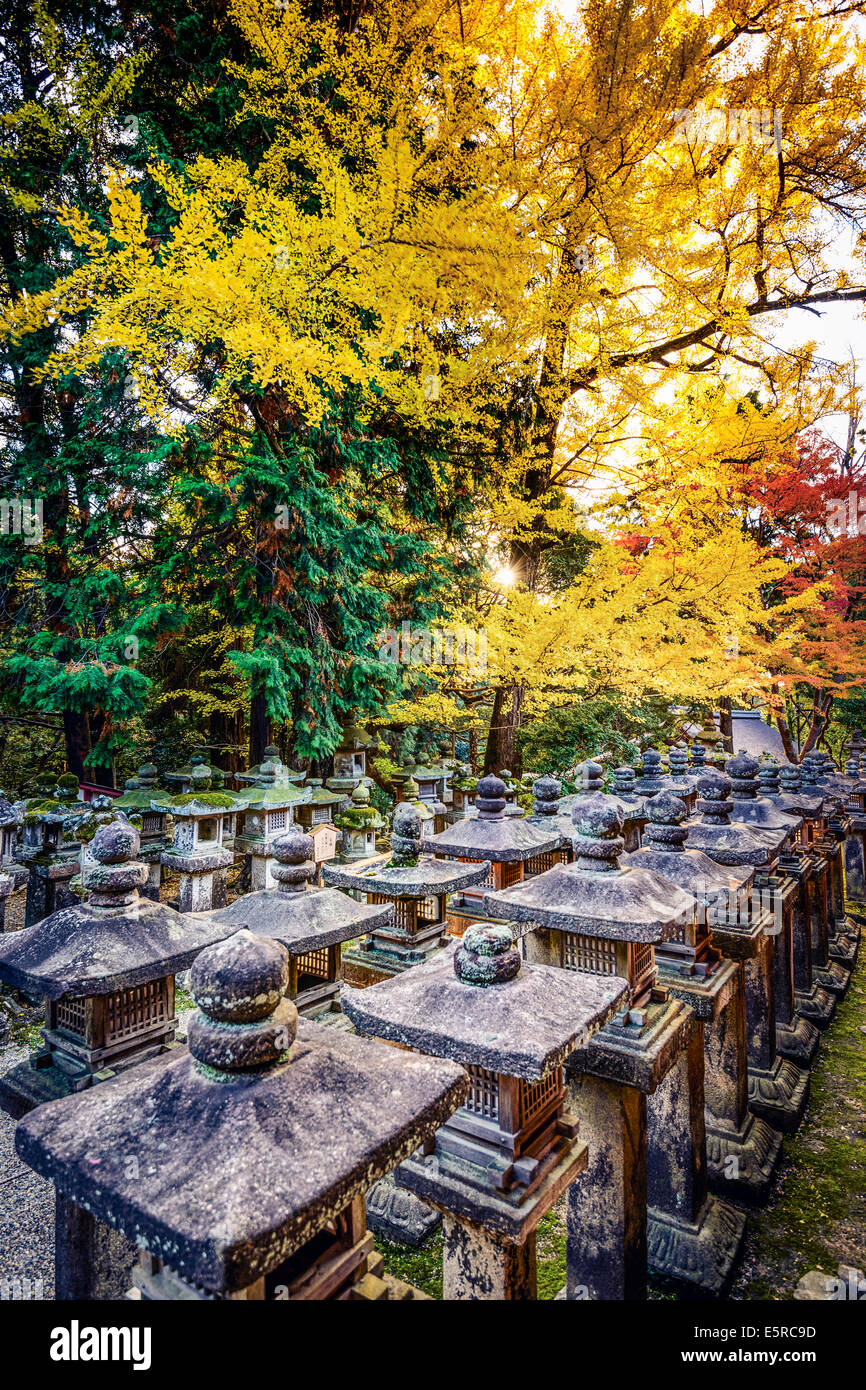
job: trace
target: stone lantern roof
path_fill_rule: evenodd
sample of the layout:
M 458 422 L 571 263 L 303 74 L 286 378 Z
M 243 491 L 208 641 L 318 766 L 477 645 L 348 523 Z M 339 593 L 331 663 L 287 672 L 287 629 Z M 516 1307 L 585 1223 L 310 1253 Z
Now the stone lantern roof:
M 208 763 L 206 756 L 202 753 L 194 753 L 187 764 L 178 769 L 164 773 L 164 780 L 169 784 L 177 784 L 192 791 L 223 787 L 225 776 L 223 770 Z
M 289 782 L 268 783 L 263 780 L 232 794 L 235 809 L 240 812 L 255 811 L 273 811 L 293 808 L 297 805 L 306 803 L 312 799 L 312 788 L 305 786 L 299 787 Z
M 614 1016 L 627 988 L 625 980 L 608 976 L 587 976 L 521 961 L 506 925 L 468 927 L 462 943 L 454 942 L 426 964 L 367 989 L 344 991 L 344 1011 L 359 1030 L 417 1050 L 530 1081 L 539 1081 L 560 1065 L 566 1057 Z
M 726 761 L 725 770 L 730 779 L 734 804 L 733 819 L 775 830 L 785 829 L 790 836 L 803 826 L 803 818 L 799 815 L 789 815 L 778 810 L 772 801 L 758 795 L 759 786 L 757 761 L 744 752 Z
M 342 731 L 340 742 L 335 752 L 346 751 L 355 751 L 376 748 L 380 747 L 378 738 L 370 735 L 357 724 L 352 723 L 345 726 Z
M 687 847 L 705 852 L 717 862 L 726 866 L 765 866 L 775 859 L 784 843 L 785 835 L 781 830 L 771 830 L 758 825 L 730 822 L 735 802 L 730 798 L 731 786 L 730 779 L 715 772 L 710 772 L 698 778 L 699 799 L 697 803 L 700 819 L 688 822 Z
M 385 822 L 380 813 L 371 804 L 369 786 L 360 781 L 352 791 L 349 805 L 334 818 L 334 823 L 342 828 L 361 830 L 379 830 L 385 826 Z
M 189 1046 L 132 1069 L 103 1086 L 34 1111 L 16 1129 L 18 1157 L 55 1183 L 58 1191 L 97 1218 L 122 1230 L 187 1283 L 223 1297 L 245 1290 L 275 1269 L 344 1211 L 349 1203 L 431 1137 L 467 1095 L 467 1076 L 455 1063 L 408 1053 L 303 1021 L 284 994 L 289 976 L 285 948 L 242 931 L 200 955 L 190 977 L 198 1008 L 189 1020 Z
M 739 868 L 721 866 L 687 841 L 691 832 L 684 822 L 688 813 L 685 802 L 671 792 L 662 792 L 647 801 L 649 821 L 645 829 L 641 848 L 621 857 L 623 866 L 643 867 L 668 879 L 694 896 L 702 907 L 728 901 L 729 895 L 751 887 L 755 874 L 754 868 L 747 866 Z
M 524 818 L 505 815 L 505 786 L 499 777 L 487 776 L 479 779 L 476 790 L 476 817 L 459 821 L 441 832 L 427 838 L 427 848 L 438 856 L 492 861 L 500 863 L 520 862 L 557 848 L 560 842 L 560 833 L 554 828 L 548 833 Z
M 112 800 L 115 808 L 125 811 L 150 811 L 153 796 L 158 793 L 158 770 L 152 762 L 145 762 L 139 767 L 136 775 L 126 780 L 123 795 Z
M 782 769 L 776 759 L 766 758 L 759 763 L 758 775 L 761 795 L 769 799 L 783 812 L 810 818 L 818 818 L 823 814 L 824 801 L 821 795 L 812 795 L 800 789 L 799 767 L 786 764 Z M 783 778 L 785 783 L 782 787 Z
M 263 761 L 236 775 L 237 781 L 258 784 L 266 784 L 282 786 L 303 782 L 306 776 L 305 772 L 292 770 L 282 763 L 278 749 L 273 745 L 268 745 L 264 751 Z
M 612 940 L 657 944 L 669 938 L 679 925 L 694 918 L 697 906 L 693 896 L 646 868 L 620 866 L 619 856 L 623 849 L 621 811 L 601 796 L 587 799 L 573 807 L 575 860 L 508 888 L 485 895 L 484 904 L 490 916 L 519 922 L 528 932 L 537 927 L 571 931 Z
M 316 874 L 313 839 L 293 825 L 273 842 L 273 852 L 278 862 L 272 872 L 280 887 L 246 894 L 224 908 L 201 915 L 212 924 L 212 940 L 250 924 L 259 936 L 277 939 L 294 954 L 341 943 L 393 921 L 394 909 L 391 903 L 373 905 L 359 902 L 336 889 L 309 886 Z
M 21 819 L 21 808 L 17 808 L 8 800 L 4 791 L 0 789 L 0 828 L 9 828 L 18 825 Z
M 96 862 L 84 875 L 84 887 L 92 892 L 89 902 L 59 910 L 30 927 L 0 937 L 0 979 L 14 987 L 55 1001 L 65 995 L 88 996 L 114 993 L 186 969 L 201 949 L 213 942 L 217 934 L 206 918 L 179 914 L 167 906 L 138 896 L 148 878 L 148 866 L 135 858 L 140 844 L 138 832 L 128 822 L 117 820 L 99 829 L 90 844 L 90 854 Z
M 430 846 L 430 839 L 424 840 L 418 808 L 411 803 L 401 802 L 395 809 L 392 825 L 391 854 L 372 864 L 356 869 L 334 863 L 326 863 L 321 873 L 325 882 L 342 888 L 369 893 L 376 893 L 392 898 L 424 898 L 449 893 L 465 886 L 481 882 L 488 873 L 488 865 L 449 863 L 423 851 Z

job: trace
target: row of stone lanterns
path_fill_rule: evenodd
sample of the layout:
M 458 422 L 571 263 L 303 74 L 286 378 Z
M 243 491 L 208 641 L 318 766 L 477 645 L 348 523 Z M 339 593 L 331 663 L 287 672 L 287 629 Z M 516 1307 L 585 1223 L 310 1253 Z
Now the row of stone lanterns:
M 795 1001 L 811 1009 L 816 982 L 796 992 L 796 940 L 805 966 L 844 989 L 859 927 L 846 911 L 841 846 L 859 835 L 844 803 L 864 794 L 814 760 L 806 766 L 807 787 L 759 797 L 753 760 L 729 759 L 730 780 L 674 766 L 668 779 L 649 757 L 637 789 L 622 771 L 613 794 L 601 793 L 598 765 L 590 765 L 566 822 L 553 779 L 536 781 L 534 815 L 512 814 L 502 779 L 479 779 L 474 814 L 425 839 L 414 791 L 395 813 L 391 860 L 324 871 L 335 888 L 312 889 L 311 841 L 295 827 L 273 838 L 274 882 L 213 911 L 179 913 L 138 896 L 150 877 L 135 828 L 120 820 L 96 829 L 83 882 L 91 902 L 54 913 L 1 943 L 0 978 L 47 999 L 46 1052 L 2 1094 L 7 1108 L 34 1112 L 18 1126 L 17 1151 L 58 1185 L 59 1290 L 81 1289 L 81 1250 L 118 1252 L 100 1233 L 106 1221 L 147 1249 L 135 1281 L 143 1297 L 403 1297 L 382 1276 L 365 1226 L 362 1192 L 397 1165 L 397 1183 L 444 1214 L 446 1298 L 527 1298 L 535 1293 L 534 1231 L 551 1204 L 568 1191 L 568 1296 L 642 1298 L 649 1267 L 710 1293 L 726 1287 L 742 1235 L 744 1216 L 717 1193 L 755 1200 L 765 1195 L 781 1138 L 802 1110 L 808 1078 L 776 1045 L 777 999 L 790 1051 L 815 1050 Z M 345 992 L 345 1012 L 356 1027 L 405 1049 L 397 1053 L 309 1021 L 297 1027 L 297 1011 L 334 1015 L 341 943 L 364 933 L 359 990 Z M 194 960 L 189 1052 L 173 1047 L 173 975 Z M 362 1176 L 351 1128 L 370 1130 L 373 1158 Z M 273 1191 L 263 1175 L 269 1144 L 281 1150 Z M 395 1108 L 383 1090 L 388 1066 L 406 1104 Z M 169 1131 L 188 1166 L 165 1169 Z M 314 1176 L 281 1151 L 284 1140 L 313 1165 Z M 221 1136 L 240 1133 L 245 1141 L 228 1154 Z M 225 807 L 202 803 L 220 825 Z

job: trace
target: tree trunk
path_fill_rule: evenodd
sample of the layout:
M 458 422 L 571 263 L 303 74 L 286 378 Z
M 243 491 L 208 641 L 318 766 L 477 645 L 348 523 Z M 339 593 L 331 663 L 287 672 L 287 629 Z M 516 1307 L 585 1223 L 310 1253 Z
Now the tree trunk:
M 250 705 L 250 727 L 249 754 L 250 766 L 257 765 L 263 761 L 265 749 L 270 740 L 270 723 L 267 713 L 266 698 L 264 692 L 257 692 L 252 695 Z
M 731 697 L 722 697 L 719 702 L 720 716 L 720 730 L 723 736 L 725 750 L 733 756 L 736 752 L 733 746 L 733 732 L 731 712 Z
M 495 695 L 484 759 L 484 773 L 498 773 L 502 768 L 516 773 L 516 733 L 521 724 L 522 710 L 525 692 L 523 686 L 514 686 L 498 688 Z
M 73 774 L 81 781 L 88 781 L 91 773 L 85 766 L 84 759 L 91 747 L 88 718 L 86 713 L 64 710 L 63 715 L 66 766 L 68 771 Z

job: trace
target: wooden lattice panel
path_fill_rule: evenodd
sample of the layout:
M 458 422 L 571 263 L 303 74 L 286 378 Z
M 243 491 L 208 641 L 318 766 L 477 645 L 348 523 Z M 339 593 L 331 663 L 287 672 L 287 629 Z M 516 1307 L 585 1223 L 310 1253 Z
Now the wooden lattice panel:
M 55 1006 L 55 1021 L 54 1026 L 80 1038 L 84 1038 L 86 1025 L 86 1000 L 82 997 L 67 997 L 58 1001 Z
M 564 968 L 580 972 L 613 975 L 617 974 L 616 942 L 569 932 L 562 932 L 563 956 L 562 964 Z
M 166 1020 L 168 1011 L 166 980 L 157 980 L 110 994 L 106 997 L 105 1012 L 105 1045 L 135 1036 Z
M 297 960 L 297 975 L 305 975 L 324 980 L 330 979 L 330 948 L 323 947 L 298 955 Z
M 501 883 L 503 889 L 508 887 L 522 880 L 522 867 L 520 863 L 506 863 L 501 866 Z
M 478 892 L 479 889 L 486 887 L 492 888 L 495 887 L 492 862 L 474 858 L 472 859 L 460 859 L 460 863 L 478 864 L 488 862 L 488 871 L 485 877 L 478 883 L 472 885 L 470 889 L 465 889 L 464 892 Z
M 439 898 L 433 896 L 418 901 L 417 908 L 417 915 L 419 921 L 434 923 L 440 921 L 443 915 L 440 906 Z
M 470 1091 L 464 1107 L 474 1114 L 497 1121 L 499 1112 L 499 1082 L 496 1074 L 484 1068 L 476 1066 L 469 1066 Z
M 144 813 L 142 817 L 142 829 L 143 833 L 158 831 L 160 827 L 161 816 L 157 813 Z
M 538 1112 L 558 1094 L 561 1084 L 561 1076 L 558 1070 L 542 1080 L 534 1083 L 521 1081 L 520 1098 L 520 1124 L 521 1128 L 525 1127 Z
M 525 869 L 525 877 L 531 877 L 536 876 L 551 869 L 558 860 L 558 858 L 553 852 L 549 852 L 535 856 L 526 862 Z

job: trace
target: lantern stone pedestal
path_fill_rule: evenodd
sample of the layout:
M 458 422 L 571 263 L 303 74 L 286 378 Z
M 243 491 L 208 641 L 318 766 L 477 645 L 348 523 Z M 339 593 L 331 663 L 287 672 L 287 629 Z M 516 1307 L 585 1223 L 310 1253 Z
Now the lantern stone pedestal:
M 362 1197 L 365 1187 L 430 1138 L 466 1095 L 466 1074 L 455 1063 L 407 1054 L 298 1020 L 294 1005 L 283 997 L 288 978 L 288 954 L 280 944 L 243 931 L 201 953 L 191 970 L 191 986 L 199 1007 L 188 1023 L 189 1046 L 116 1079 L 115 1083 L 35 1111 L 17 1126 L 18 1157 L 54 1182 L 59 1193 L 88 1219 L 106 1220 L 144 1249 L 134 1283 L 144 1299 L 321 1301 L 389 1298 L 390 1290 L 365 1228 Z M 82 1282 L 82 1271 L 59 1267 L 56 1284 L 63 1293 Z M 60 1242 L 60 1261 L 76 1241 Z
M 436 1134 L 434 1151 L 408 1158 L 396 1171 L 395 1181 L 444 1213 L 444 1296 L 451 1299 L 522 1300 L 536 1298 L 535 1234 L 538 1222 L 586 1165 L 586 1147 L 564 1107 L 563 1060 L 613 1014 L 626 991 L 623 980 L 568 975 L 522 962 L 505 924 L 474 925 L 455 943 L 418 969 L 346 997 L 346 1011 L 360 1030 L 399 1044 L 459 1060 L 470 1069 L 470 1093 L 466 1102 Z

